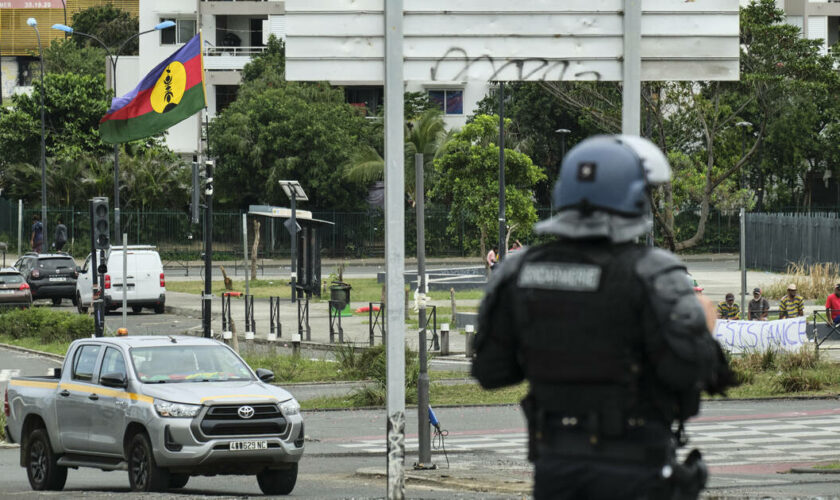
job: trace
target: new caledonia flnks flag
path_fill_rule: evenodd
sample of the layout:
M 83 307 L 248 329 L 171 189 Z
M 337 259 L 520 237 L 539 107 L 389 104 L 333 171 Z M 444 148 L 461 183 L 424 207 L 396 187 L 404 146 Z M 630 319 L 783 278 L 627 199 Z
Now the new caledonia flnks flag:
M 113 100 L 110 109 L 100 121 L 100 131 L 103 142 L 110 143 L 120 143 L 147 137 L 157 134 L 193 115 L 206 106 L 201 34 L 199 33 L 181 48 L 147 74 L 132 92 Z

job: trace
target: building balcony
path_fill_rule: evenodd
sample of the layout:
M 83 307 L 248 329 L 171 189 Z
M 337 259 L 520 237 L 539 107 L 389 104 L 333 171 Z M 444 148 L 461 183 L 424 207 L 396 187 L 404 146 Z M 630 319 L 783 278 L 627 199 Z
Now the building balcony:
M 202 15 L 285 15 L 285 2 L 273 0 L 266 1 L 254 0 L 201 0 L 200 5 Z
M 265 50 L 265 46 L 250 47 L 246 46 L 244 47 L 206 47 L 204 62 L 205 69 L 210 70 L 242 70 L 245 65 L 249 62 L 254 55 L 261 53 Z

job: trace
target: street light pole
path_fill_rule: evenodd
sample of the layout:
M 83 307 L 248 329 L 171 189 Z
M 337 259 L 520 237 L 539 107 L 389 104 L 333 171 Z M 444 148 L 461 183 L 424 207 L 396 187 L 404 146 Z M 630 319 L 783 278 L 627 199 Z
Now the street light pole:
M 746 129 L 752 127 L 752 123 L 747 121 L 743 121 L 736 123 L 736 127 L 738 127 L 741 131 L 742 140 L 741 157 L 743 158 L 745 154 L 746 138 Z M 740 188 L 743 189 L 744 188 L 745 180 L 744 168 L 742 166 L 740 173 Z
M 45 115 L 44 94 L 45 90 L 44 79 L 45 67 L 44 69 L 43 52 L 37 22 L 35 18 L 28 18 L 27 24 L 35 30 L 38 44 L 41 73 L 40 78 L 41 82 L 40 97 L 41 133 L 40 144 L 41 186 L 41 201 L 42 205 L 41 209 L 42 229 L 42 252 L 47 246 L 47 198 L 46 191 L 45 134 Z
M 118 59 L 123 49 L 129 42 L 142 35 L 153 32 L 169 28 L 175 26 L 174 21 L 165 21 L 158 24 L 151 29 L 134 34 L 123 41 L 119 46 L 116 51 L 112 53 L 108 46 L 100 39 L 93 35 L 86 33 L 77 31 L 65 24 L 55 24 L 51 27 L 66 33 L 79 35 L 93 40 L 100 44 L 105 51 L 111 64 L 111 79 L 113 94 L 113 99 L 117 98 L 117 91 L 116 72 Z M 115 143 L 113 147 L 114 165 L 114 241 L 118 241 L 121 229 L 120 224 L 120 194 L 119 171 L 119 144 Z
M 560 163 L 562 166 L 562 162 L 565 156 L 566 148 L 566 136 L 571 133 L 571 130 L 563 128 L 555 130 L 555 133 L 559 134 L 561 139 L 561 154 Z M 553 193 L 550 193 L 549 200 L 550 198 L 550 212 L 549 217 L 553 214 L 554 209 L 553 204 Z M 550 183 L 556 182 L 556 179 L 549 179 Z M 558 176 L 560 169 L 558 166 Z

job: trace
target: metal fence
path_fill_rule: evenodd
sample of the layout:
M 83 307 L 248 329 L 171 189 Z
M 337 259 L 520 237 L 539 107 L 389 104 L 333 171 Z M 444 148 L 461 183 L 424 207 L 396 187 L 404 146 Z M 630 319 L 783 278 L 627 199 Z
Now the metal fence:
M 168 210 L 140 211 L 122 208 L 121 228 L 127 233 L 129 244 L 153 244 L 170 260 L 198 260 L 202 251 L 203 212 L 199 224 L 191 224 L 187 211 Z M 321 230 L 322 256 L 336 258 L 380 257 L 384 255 L 384 214 L 380 209 L 354 212 L 330 211 L 312 211 L 314 218 L 334 222 Z M 428 256 L 477 256 L 479 252 L 479 228 L 465 222 L 464 216 L 439 208 L 428 208 L 426 212 L 426 251 Z M 68 230 L 68 244 L 64 247 L 70 254 L 84 256 L 89 249 L 90 228 L 87 209 L 49 207 L 48 212 L 48 242 L 52 242 L 57 219 L 61 217 Z M 213 223 L 214 259 L 221 260 L 241 257 L 243 253 L 241 212 L 215 211 Z M 708 218 L 703 242 L 691 250 L 701 252 L 738 252 L 738 214 L 712 212 Z M 267 258 L 287 258 L 290 254 L 290 239 L 281 219 L 262 217 L 258 255 Z M 9 243 L 9 252 L 17 252 L 18 202 L 0 198 L 0 242 Z M 675 219 L 677 241 L 690 237 L 696 229 L 700 211 L 683 210 Z M 416 218 L 413 210 L 407 209 L 405 213 L 405 255 L 414 255 L 416 251 Z M 23 212 L 22 251 L 28 251 L 32 215 L 41 213 L 35 206 L 25 206 Z M 521 242 L 532 245 L 547 240 L 548 236 L 532 235 Z M 538 220 L 546 219 L 551 211 L 547 207 L 537 209 Z M 492 246 L 496 241 L 496 234 L 490 234 L 485 245 Z M 253 225 L 247 230 L 253 239 Z M 657 227 L 655 233 L 661 237 L 662 232 Z
M 806 265 L 829 262 L 840 262 L 840 221 L 836 213 L 806 213 L 800 214 L 778 213 L 774 214 L 760 213 L 747 213 L 746 218 L 746 259 L 748 267 L 778 271 L 784 271 L 790 264 L 801 263 Z
M 190 224 L 188 213 L 179 211 L 135 211 L 123 209 L 121 213 L 121 228 L 128 236 L 129 244 L 153 244 L 170 259 L 194 260 L 199 258 L 202 251 L 203 212 L 198 224 Z M 384 255 L 384 216 L 381 209 L 357 212 L 313 211 L 313 218 L 334 222 L 321 230 L 322 256 L 343 258 L 380 257 Z M 471 254 L 479 237 L 477 228 L 465 224 L 463 219 L 444 210 L 428 210 L 426 214 L 426 230 L 427 254 L 437 256 L 465 256 Z M 68 229 L 68 242 L 64 250 L 81 257 L 87 253 L 90 245 L 90 224 L 87 210 L 49 207 L 48 212 L 48 243 L 52 243 L 56 223 L 60 217 Z M 241 212 L 216 211 L 213 218 L 214 259 L 241 257 L 243 252 Z M 290 238 L 282 219 L 262 217 L 260 223 L 259 256 L 269 258 L 289 257 L 290 253 Z M 16 253 L 18 249 L 18 202 L 0 198 L 0 242 L 8 242 L 9 252 Z M 30 249 L 29 242 L 33 214 L 40 214 L 40 208 L 26 206 L 23 210 L 20 247 L 24 252 Z M 406 253 L 411 256 L 416 250 L 416 217 L 412 211 L 406 209 Z M 253 241 L 253 218 L 249 218 L 249 254 Z M 448 231 L 449 221 L 454 217 L 455 231 Z

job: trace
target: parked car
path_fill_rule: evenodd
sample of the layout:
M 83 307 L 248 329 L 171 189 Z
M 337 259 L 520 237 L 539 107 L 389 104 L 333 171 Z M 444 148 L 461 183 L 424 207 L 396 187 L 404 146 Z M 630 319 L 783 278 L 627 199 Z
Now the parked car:
M 15 268 L 10 267 L 8 268 L 0 268 L 0 308 L 14 307 L 25 308 L 32 306 L 32 298 L 31 291 L 22 274 Z
M 75 305 L 76 282 L 78 275 L 78 268 L 72 257 L 65 253 L 46 254 L 28 253 L 18 259 L 14 266 L 23 276 L 30 288 L 33 300 L 44 299 L 51 299 L 54 305 L 60 305 L 63 299 L 71 299 Z
M 114 310 L 122 307 L 122 295 L 124 283 L 126 287 L 127 306 L 135 313 L 140 313 L 144 307 L 151 308 L 159 315 L 165 311 L 165 277 L 160 256 L 153 246 L 143 245 L 128 245 L 126 253 L 127 278 L 123 281 L 123 246 L 115 246 L 106 251 L 106 264 L 107 270 L 104 276 L 104 298 L 106 310 Z M 80 313 L 85 313 L 92 302 L 92 288 L 91 257 L 89 254 L 81 269 L 76 285 L 76 304 Z
M 299 463 L 304 451 L 304 425 L 298 402 L 285 389 L 269 384 L 274 373 L 261 369 L 253 371 L 231 348 L 215 340 L 188 336 L 140 336 L 79 339 L 70 345 L 62 368 L 50 377 L 13 377 L 9 382 L 5 403 L 7 440 L 20 444 L 20 465 L 25 468 L 33 490 L 62 490 L 70 468 L 90 467 L 107 471 L 127 470 L 131 490 L 142 492 L 182 488 L 193 475 L 255 475 L 261 490 L 268 495 L 287 494 L 295 488 Z

